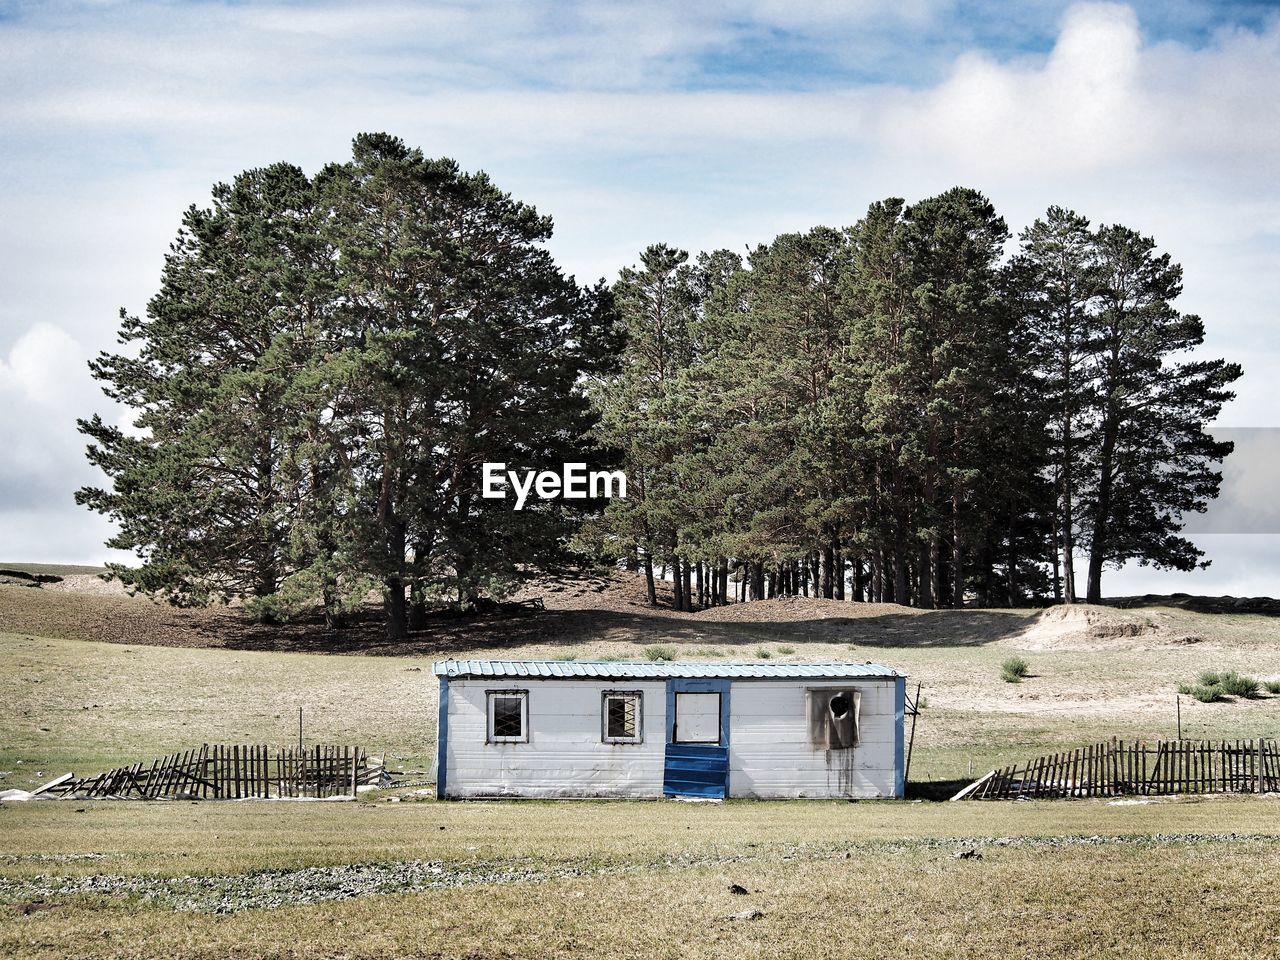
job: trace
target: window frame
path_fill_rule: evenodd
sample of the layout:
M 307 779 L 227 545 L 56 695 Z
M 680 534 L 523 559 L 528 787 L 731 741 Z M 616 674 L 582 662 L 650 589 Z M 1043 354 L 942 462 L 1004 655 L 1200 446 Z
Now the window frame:
M 525 689 L 486 689 L 486 742 L 494 744 L 529 743 L 529 691 Z M 512 737 L 495 735 L 495 704 L 498 697 L 509 698 L 516 698 L 520 700 L 521 735 Z
M 643 716 L 644 694 L 642 690 L 623 690 L 607 689 L 601 691 L 601 742 L 608 744 L 639 744 L 644 742 Z M 609 735 L 609 718 L 608 711 L 610 698 L 634 697 L 636 701 L 635 712 L 635 735 L 627 737 L 613 737 Z

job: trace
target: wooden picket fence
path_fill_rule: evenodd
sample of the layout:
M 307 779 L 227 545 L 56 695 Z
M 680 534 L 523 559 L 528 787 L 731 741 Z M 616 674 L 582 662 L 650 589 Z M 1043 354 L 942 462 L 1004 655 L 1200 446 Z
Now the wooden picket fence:
M 1114 739 L 992 771 L 957 793 L 951 800 L 980 799 L 1025 799 L 1201 793 L 1266 793 L 1280 790 L 1280 751 L 1275 740 L 1261 739 L 1227 741 L 1163 740 L 1152 743 Z
M 318 745 L 308 748 L 270 748 L 265 745 L 205 745 L 194 749 L 84 778 L 64 777 L 42 788 L 43 795 L 62 798 L 161 799 L 223 799 L 356 796 L 358 786 L 379 782 L 383 771 L 382 763 L 371 761 L 368 752 L 357 746 Z

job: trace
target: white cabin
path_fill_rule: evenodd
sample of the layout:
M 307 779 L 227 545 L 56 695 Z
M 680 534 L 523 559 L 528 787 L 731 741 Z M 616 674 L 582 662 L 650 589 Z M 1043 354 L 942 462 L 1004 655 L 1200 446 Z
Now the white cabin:
M 901 798 L 904 793 L 905 674 L 871 663 L 640 663 L 447 660 L 433 665 L 439 681 L 437 796 L 441 798 L 656 798 L 666 796 L 757 798 Z

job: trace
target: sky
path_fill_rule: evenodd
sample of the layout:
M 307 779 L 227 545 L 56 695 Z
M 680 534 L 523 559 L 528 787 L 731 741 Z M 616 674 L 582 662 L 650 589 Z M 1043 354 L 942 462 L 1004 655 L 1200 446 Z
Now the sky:
M 1239 361 L 1246 371 L 1218 424 L 1243 444 L 1227 465 L 1223 501 L 1193 527 L 1213 566 L 1192 576 L 1132 567 L 1106 576 L 1105 591 L 1280 594 L 1280 390 L 1280 343 L 1274 333 L 1280 281 L 1280 9 L 1263 3 L 1141 2 L 1131 4 L 922 0 L 675 2 L 500 0 L 484 3 L 0 2 L 0 561 L 92 562 L 125 558 L 103 548 L 110 524 L 73 504 L 73 490 L 99 479 L 85 462 L 74 420 L 95 411 L 119 419 L 87 374 L 87 358 L 114 347 L 118 311 L 144 311 L 185 207 L 208 204 L 210 186 L 246 169 L 288 159 L 310 172 L 346 157 L 356 132 L 387 130 L 431 155 L 451 156 L 555 219 L 552 253 L 579 280 L 611 279 L 650 242 L 665 241 L 692 251 L 766 243 L 780 232 L 854 223 L 872 201 L 893 195 L 915 201 L 961 183 L 986 192 L 1016 234 L 1053 203 L 1152 235 L 1186 270 L 1181 309 L 1202 315 L 1209 335 L 1201 354 Z

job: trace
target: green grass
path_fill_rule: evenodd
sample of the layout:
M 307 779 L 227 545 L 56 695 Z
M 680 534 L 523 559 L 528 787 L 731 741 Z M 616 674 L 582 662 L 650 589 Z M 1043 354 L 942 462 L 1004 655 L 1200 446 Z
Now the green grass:
M 1262 688 L 1268 693 L 1273 694 L 1280 694 L 1280 679 L 1271 679 L 1262 682 Z
M 757 659 L 766 660 L 770 659 L 772 655 L 771 651 L 765 647 L 759 647 L 756 651 L 756 655 Z
M 1228 696 L 1251 698 L 1257 696 L 1260 688 L 1259 682 L 1251 676 L 1244 676 L 1234 671 L 1205 671 L 1200 674 L 1199 680 L 1201 685 L 1209 687 L 1218 687 Z
M 1258 697 L 1263 686 L 1256 678 L 1239 674 L 1235 671 L 1209 670 L 1200 673 L 1197 684 L 1182 683 L 1178 687 L 1178 692 L 1203 703 L 1217 703 L 1232 698 L 1254 699 Z
M 645 648 L 643 652 L 647 660 L 654 661 L 674 661 L 678 655 L 677 649 L 673 646 L 669 645 L 652 645 Z
M 1188 696 L 1201 703 L 1213 703 L 1223 701 L 1225 697 L 1222 688 L 1216 685 L 1194 684 L 1181 684 L 1179 688 L 1179 693 Z
M 1004 660 L 1001 665 L 1001 679 L 1007 683 L 1018 683 L 1029 675 L 1029 665 L 1026 659 L 1015 655 Z
M 779 645 L 777 649 L 779 654 L 784 655 L 791 655 L 795 653 L 797 649 L 793 646 L 787 645 Z

